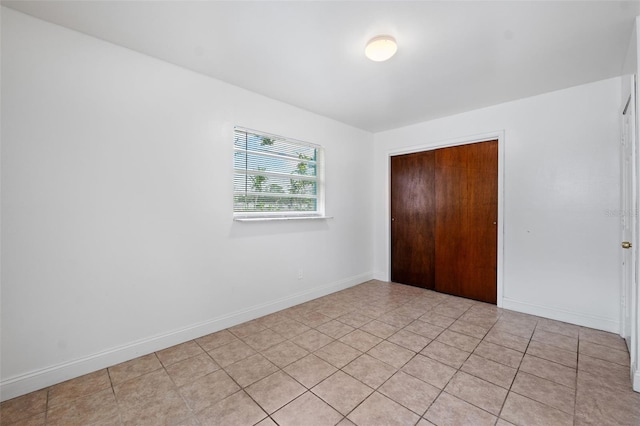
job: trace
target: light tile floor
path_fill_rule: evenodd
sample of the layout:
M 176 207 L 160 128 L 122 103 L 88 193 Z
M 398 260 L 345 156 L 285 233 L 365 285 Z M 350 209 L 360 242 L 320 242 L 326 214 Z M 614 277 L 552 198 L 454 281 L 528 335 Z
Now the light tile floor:
M 640 394 L 631 391 L 628 353 L 621 337 L 608 333 L 501 309 L 494 306 L 403 285 L 372 281 L 155 353 L 4 402 L 0 407 L 1 425 L 265 425 L 354 425 L 366 426 L 389 425 L 640 425 Z

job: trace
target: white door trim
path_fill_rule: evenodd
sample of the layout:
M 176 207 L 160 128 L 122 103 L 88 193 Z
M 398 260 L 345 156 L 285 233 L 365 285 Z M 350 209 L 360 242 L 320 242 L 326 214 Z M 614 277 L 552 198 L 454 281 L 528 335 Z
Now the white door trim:
M 390 169 L 391 157 L 399 155 L 469 144 L 498 139 L 498 195 L 497 270 L 497 306 L 502 308 L 504 295 L 504 227 L 505 223 L 504 210 L 504 165 L 505 151 L 504 144 L 505 134 L 504 130 L 481 134 L 466 136 L 405 147 L 386 151 L 386 173 L 385 192 L 386 196 L 385 207 L 385 225 L 386 268 L 385 277 L 386 281 L 390 281 L 391 269 L 391 230 L 390 226 L 391 216 L 390 193 Z

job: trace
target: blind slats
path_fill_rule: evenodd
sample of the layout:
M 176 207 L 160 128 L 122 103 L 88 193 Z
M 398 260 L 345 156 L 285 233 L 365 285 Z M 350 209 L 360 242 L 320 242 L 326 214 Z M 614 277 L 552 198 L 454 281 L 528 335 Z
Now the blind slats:
M 320 209 L 319 202 L 320 189 L 319 174 L 321 147 L 296 141 L 278 136 L 238 128 L 234 129 L 234 213 L 265 214 L 274 212 L 295 214 L 306 213 L 318 214 Z

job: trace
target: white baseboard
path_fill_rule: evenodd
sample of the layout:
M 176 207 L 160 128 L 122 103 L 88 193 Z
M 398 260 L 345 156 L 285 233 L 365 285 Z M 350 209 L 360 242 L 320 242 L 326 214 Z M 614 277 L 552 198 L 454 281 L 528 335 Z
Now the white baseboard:
M 387 276 L 386 272 L 379 271 L 375 271 L 373 274 L 373 279 L 374 279 L 387 282 L 389 279 Z
M 218 317 L 187 327 L 140 340 L 85 357 L 7 379 L 0 382 L 0 401 L 3 401 L 105 368 L 203 336 L 292 306 L 348 288 L 372 279 L 373 273 L 369 272 L 341 280 L 276 300 L 268 302 L 239 311 Z
M 552 307 L 545 306 L 527 303 L 507 298 L 503 298 L 503 308 L 515 311 L 547 318 L 569 323 L 582 326 L 619 334 L 620 330 L 620 324 L 617 320 L 564 310 Z
M 640 371 L 637 366 L 633 365 L 635 366 L 632 369 L 632 382 L 633 390 L 636 392 L 640 392 Z

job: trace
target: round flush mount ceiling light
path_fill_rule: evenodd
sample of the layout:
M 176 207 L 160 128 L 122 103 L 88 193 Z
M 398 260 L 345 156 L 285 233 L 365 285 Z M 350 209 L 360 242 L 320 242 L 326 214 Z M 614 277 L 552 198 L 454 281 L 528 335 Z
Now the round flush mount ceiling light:
M 365 53 L 366 57 L 373 61 L 379 62 L 388 60 L 397 52 L 397 44 L 394 38 L 388 35 L 381 35 L 373 38 L 366 44 Z

